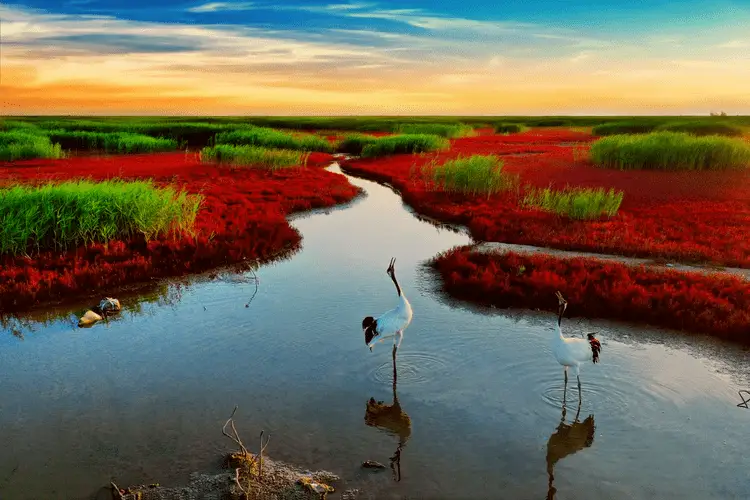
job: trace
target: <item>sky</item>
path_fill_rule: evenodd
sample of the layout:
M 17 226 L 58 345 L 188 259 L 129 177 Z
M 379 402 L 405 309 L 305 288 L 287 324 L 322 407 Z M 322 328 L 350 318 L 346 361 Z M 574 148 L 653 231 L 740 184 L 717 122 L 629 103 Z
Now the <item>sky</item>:
M 750 115 L 750 0 L 561 0 L 347 1 L 279 0 L 274 1 L 92 0 L 7 0 L 0 4 L 0 114 L 169 115 L 671 115 L 722 112 Z

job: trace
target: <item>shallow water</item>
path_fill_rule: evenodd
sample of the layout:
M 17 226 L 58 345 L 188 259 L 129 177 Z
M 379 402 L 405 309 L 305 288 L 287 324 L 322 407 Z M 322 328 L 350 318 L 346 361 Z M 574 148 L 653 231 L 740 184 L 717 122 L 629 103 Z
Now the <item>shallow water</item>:
M 738 408 L 738 389 L 748 388 L 749 352 L 715 340 L 613 323 L 567 320 L 562 324 L 570 332 L 596 331 L 603 344 L 600 364 L 583 367 L 580 421 L 569 427 L 576 414 L 578 396 L 574 377 L 568 388 L 566 426 L 560 426 L 564 375 L 551 354 L 553 317 L 547 313 L 479 309 L 441 296 L 425 261 L 441 251 L 470 241 L 466 235 L 435 227 L 414 217 L 391 190 L 371 182 L 352 178 L 368 195 L 341 209 L 322 211 L 292 221 L 303 234 L 303 250 L 287 260 L 258 269 L 259 292 L 246 309 L 255 282 L 223 274 L 216 279 L 199 279 L 185 288 L 157 288 L 139 310 L 123 313 L 121 319 L 86 329 L 76 329 L 72 313 L 41 323 L 30 321 L 13 336 L 8 327 L 0 334 L 0 499 L 87 498 L 113 478 L 119 484 L 154 482 L 172 486 L 186 481 L 191 472 L 217 470 L 219 457 L 233 446 L 220 429 L 236 404 L 237 429 L 252 450 L 261 429 L 272 435 L 267 454 L 305 467 L 329 469 L 345 478 L 339 490 L 361 488 L 363 498 L 543 498 L 550 493 L 550 472 L 557 499 L 746 499 L 749 410 Z M 396 292 L 385 271 L 391 256 L 397 257 L 397 275 L 416 312 L 398 354 L 398 407 L 365 417 L 369 398 L 393 404 L 391 347 L 387 340 L 368 352 L 360 327 L 363 316 L 382 312 L 396 304 Z M 399 482 L 390 469 L 378 472 L 359 468 L 363 460 L 376 460 L 387 465 L 401 443 Z

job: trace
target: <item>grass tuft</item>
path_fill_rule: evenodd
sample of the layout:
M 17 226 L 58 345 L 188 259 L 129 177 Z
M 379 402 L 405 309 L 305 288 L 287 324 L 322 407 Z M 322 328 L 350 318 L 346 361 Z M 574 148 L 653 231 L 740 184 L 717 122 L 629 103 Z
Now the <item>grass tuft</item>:
M 126 132 L 98 132 L 63 130 L 54 130 L 49 132 L 49 136 L 52 141 L 60 143 L 63 148 L 75 150 L 96 150 L 108 153 L 148 153 L 178 150 L 178 144 L 176 140 L 163 138 L 157 138 L 146 135 Z
M 601 167 L 624 170 L 639 169 L 666 170 L 719 170 L 750 167 L 750 143 L 740 139 L 715 136 L 705 137 L 695 137 L 684 133 L 668 132 L 654 132 L 646 135 L 617 135 L 600 139 L 593 144 L 590 150 L 590 157 L 595 164 Z
M 64 157 L 60 144 L 52 144 L 49 138 L 45 135 L 37 133 L 33 129 L 17 128 L 6 132 L 0 131 L 0 161 L 12 161 L 39 158 L 49 158 L 54 159 Z
M 378 138 L 364 145 L 361 153 L 361 157 L 370 158 L 396 154 L 410 154 L 434 151 L 446 150 L 450 147 L 450 143 L 447 139 L 435 135 L 421 134 L 404 134 Z
M 595 219 L 603 215 L 611 217 L 617 214 L 624 195 L 623 191 L 616 191 L 612 189 L 606 190 L 602 188 L 567 188 L 559 191 L 548 188 L 542 189 L 531 188 L 526 194 L 522 202 L 523 205 L 533 207 L 560 215 L 565 215 L 574 219 Z
M 225 163 L 237 166 L 244 166 L 262 168 L 273 170 L 306 165 L 309 156 L 309 152 L 279 149 L 270 149 L 253 146 L 238 146 L 226 144 L 221 144 L 211 147 L 206 147 L 201 150 L 201 157 L 202 161 Z
M 22 185 L 0 189 L 0 254 L 22 254 L 35 248 L 39 250 L 48 249 L 63 250 L 95 242 L 106 242 L 116 238 L 129 238 L 141 234 L 148 240 L 160 235 L 191 230 L 203 197 L 177 191 L 173 188 L 156 188 L 150 180 L 130 182 L 111 180 L 96 183 L 82 180 L 39 186 L 28 186 Z
M 643 134 L 652 132 L 662 122 L 652 119 L 639 119 L 635 120 L 630 120 L 606 123 L 593 127 L 592 134 L 599 136 L 605 136 L 625 134 Z
M 654 130 L 661 131 L 682 132 L 697 136 L 704 136 L 717 135 L 731 137 L 740 137 L 745 133 L 741 127 L 724 122 L 714 121 L 683 121 L 681 122 L 670 122 L 659 126 Z
M 519 183 L 518 177 L 502 171 L 503 161 L 495 155 L 473 155 L 469 157 L 459 157 L 455 159 L 446 161 L 441 165 L 432 164 L 432 168 L 427 170 L 431 175 L 433 180 L 437 186 L 448 191 L 472 194 L 484 194 L 488 196 L 496 193 L 517 188 Z
M 516 123 L 508 123 L 502 122 L 500 123 L 494 124 L 494 132 L 497 134 L 505 134 L 520 133 L 529 129 L 522 124 Z
M 393 126 L 393 132 L 400 134 L 421 134 L 434 135 L 447 138 L 454 138 L 471 136 L 477 134 L 472 126 L 461 123 L 452 124 L 432 123 L 405 123 Z
M 292 150 L 309 151 L 332 152 L 334 148 L 330 142 L 324 138 L 313 134 L 293 134 L 289 133 L 262 127 L 252 127 L 248 128 L 220 133 L 216 135 L 215 145 L 225 144 L 241 146 L 252 146 Z

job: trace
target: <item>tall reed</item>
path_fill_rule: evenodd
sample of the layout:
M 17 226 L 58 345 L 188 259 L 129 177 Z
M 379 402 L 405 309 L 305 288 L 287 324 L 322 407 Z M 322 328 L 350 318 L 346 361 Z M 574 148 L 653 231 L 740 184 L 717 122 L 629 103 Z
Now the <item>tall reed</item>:
M 140 235 L 149 240 L 157 236 L 191 230 L 203 197 L 176 190 L 172 187 L 156 188 L 152 181 L 133 181 L 111 180 L 96 182 L 82 180 L 37 186 L 20 185 L 0 189 L 0 253 L 20 254 L 34 250 L 64 250 L 84 244 L 108 241 L 117 238 L 128 238 Z
M 529 188 L 521 204 L 576 219 L 594 219 L 604 215 L 611 217 L 617 214 L 624 195 L 623 191 L 616 191 L 612 189 L 606 190 L 602 188 L 572 188 L 568 187 L 559 191 L 548 188 L 542 189 Z
M 250 127 L 242 129 L 219 133 L 215 138 L 215 145 L 226 144 L 241 146 L 256 146 L 260 147 L 293 150 L 309 151 L 332 152 L 334 148 L 332 144 L 324 138 L 313 134 L 294 134 L 262 127 Z
M 17 128 L 6 131 L 0 131 L 0 161 L 13 161 L 38 158 L 48 158 L 52 159 L 64 157 L 60 144 L 53 144 L 47 136 L 39 133 L 32 129 L 21 128 Z
M 495 155 L 473 155 L 469 157 L 460 157 L 446 161 L 440 165 L 434 163 L 426 171 L 438 187 L 448 191 L 458 192 L 476 195 L 481 194 L 488 196 L 500 192 L 518 188 L 519 182 L 518 176 L 513 175 L 503 172 L 503 161 Z
M 202 161 L 224 163 L 236 166 L 242 166 L 268 169 L 273 170 L 298 166 L 305 166 L 310 153 L 296 150 L 271 149 L 253 146 L 238 146 L 226 144 L 221 144 L 211 147 L 206 147 L 201 150 Z
M 714 136 L 696 137 L 684 133 L 666 132 L 654 132 L 646 135 L 615 135 L 600 139 L 593 144 L 590 150 L 590 158 L 597 166 L 622 170 L 637 169 L 670 170 L 719 170 L 750 167 L 750 143 L 741 139 Z

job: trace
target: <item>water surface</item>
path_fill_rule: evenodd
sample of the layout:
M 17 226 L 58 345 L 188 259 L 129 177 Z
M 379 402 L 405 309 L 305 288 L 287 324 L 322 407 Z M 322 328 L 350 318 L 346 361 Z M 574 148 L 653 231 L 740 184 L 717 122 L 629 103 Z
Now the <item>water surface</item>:
M 747 433 L 750 411 L 738 408 L 738 389 L 747 388 L 748 352 L 724 342 L 615 323 L 566 320 L 562 327 L 572 332 L 597 331 L 603 345 L 600 364 L 582 367 L 582 408 L 574 383 L 570 386 L 562 425 L 563 371 L 551 355 L 552 314 L 477 308 L 442 297 L 425 261 L 439 252 L 470 241 L 465 234 L 435 227 L 416 218 L 388 188 L 350 177 L 368 193 L 348 206 L 293 219 L 304 238 L 303 249 L 288 260 L 259 268 L 259 293 L 245 306 L 256 287 L 252 280 L 226 274 L 198 280 L 186 287 L 156 287 L 148 301 L 116 320 L 87 329 L 76 329 L 73 311 L 40 324 L 30 320 L 13 335 L 8 326 L 0 334 L 0 499 L 84 499 L 114 478 L 118 484 L 157 482 L 168 486 L 186 482 L 191 472 L 217 470 L 219 457 L 233 446 L 220 429 L 236 404 L 238 431 L 253 450 L 261 428 L 272 435 L 267 454 L 305 467 L 329 469 L 345 478 L 340 489 L 361 488 L 363 498 L 407 498 L 730 499 L 747 497 Z M 362 318 L 395 306 L 396 291 L 385 272 L 390 258 L 395 255 L 397 275 L 415 311 L 398 356 L 398 382 L 394 401 L 390 343 L 380 343 L 369 353 L 360 328 Z M 363 460 L 376 460 L 389 466 L 392 456 L 397 474 L 359 469 Z

